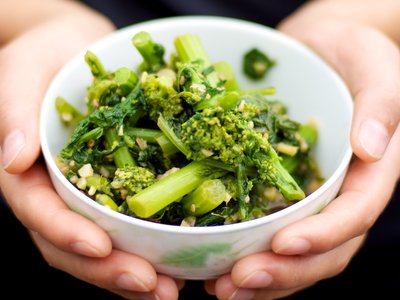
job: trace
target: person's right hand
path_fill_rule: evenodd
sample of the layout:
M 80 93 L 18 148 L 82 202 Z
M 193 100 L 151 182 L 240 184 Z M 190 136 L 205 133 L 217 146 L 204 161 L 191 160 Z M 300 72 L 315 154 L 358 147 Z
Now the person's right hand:
M 38 4 L 61 5 L 56 16 L 45 19 L 28 30 L 20 32 L 0 49 L 0 117 L 1 121 L 0 134 L 1 155 L 0 182 L 1 191 L 14 214 L 30 232 L 34 242 L 48 264 L 86 282 L 111 291 L 128 299 L 154 299 L 177 300 L 179 283 L 166 276 L 158 275 L 150 263 L 137 256 L 112 248 L 112 243 L 108 235 L 94 223 L 70 210 L 54 190 L 44 164 L 40 158 L 39 129 L 39 115 L 41 103 L 46 89 L 55 72 L 74 54 L 98 38 L 114 30 L 114 26 L 104 18 L 72 1 L 35 1 L 34 5 Z M 24 1 L 28 6 L 32 1 Z

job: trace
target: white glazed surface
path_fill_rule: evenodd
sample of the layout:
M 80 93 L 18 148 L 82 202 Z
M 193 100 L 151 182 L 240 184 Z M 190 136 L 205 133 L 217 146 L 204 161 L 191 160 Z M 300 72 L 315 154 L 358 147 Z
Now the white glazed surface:
M 92 220 L 109 233 L 115 247 L 142 256 L 153 264 L 158 271 L 176 278 L 193 279 L 211 279 L 228 272 L 237 259 L 256 252 L 268 250 L 272 236 L 280 229 L 286 225 L 318 212 L 335 197 L 343 181 L 352 154 L 349 142 L 349 134 L 352 111 L 352 100 L 347 88 L 338 75 L 309 49 L 290 38 L 264 26 L 244 21 L 217 17 L 190 16 L 155 20 L 130 26 L 114 33 L 87 48 L 96 54 L 107 69 L 114 70 L 119 67 L 135 68 L 142 59 L 131 43 L 132 35 L 141 30 L 148 31 L 156 41 L 162 43 L 166 48 L 167 53 L 173 52 L 173 38 L 179 34 L 192 33 L 199 35 L 212 62 L 225 61 L 231 64 L 241 86 L 249 88 L 273 86 L 278 90 L 275 98 L 282 101 L 289 107 L 289 115 L 300 122 L 306 122 L 312 119 L 317 122 L 319 134 L 316 157 L 326 181 L 319 189 L 303 200 L 285 209 L 265 217 L 243 223 L 212 227 L 183 227 L 157 224 L 123 215 L 98 204 L 76 189 L 57 168 L 54 158 L 66 144 L 70 134 L 60 121 L 54 105 L 57 96 L 62 96 L 84 112 L 85 104 L 83 100 L 92 77 L 89 69 L 84 60 L 85 50 L 63 67 L 51 83 L 45 96 L 41 113 L 41 140 L 43 154 L 55 189 L 70 208 Z M 277 64 L 264 82 L 254 83 L 244 77 L 241 68 L 242 55 L 252 47 L 257 47 L 276 60 Z

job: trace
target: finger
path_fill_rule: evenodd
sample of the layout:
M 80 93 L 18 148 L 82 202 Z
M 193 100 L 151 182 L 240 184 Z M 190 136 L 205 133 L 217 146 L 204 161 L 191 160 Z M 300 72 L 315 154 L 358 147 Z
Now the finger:
M 0 49 L 0 117 L 2 124 L 0 131 L 1 165 L 9 172 L 15 173 L 23 171 L 31 166 L 40 153 L 38 130 L 40 106 L 46 89 L 51 79 L 55 73 L 68 59 L 85 45 L 112 29 L 110 24 L 97 20 L 93 22 L 98 25 L 92 29 L 81 29 L 88 26 L 79 26 L 83 21 L 83 17 L 77 14 L 75 19 L 71 16 L 60 17 L 37 26 Z M 94 18 L 90 15 L 86 15 L 85 23 Z
M 217 294 L 216 293 L 215 284 L 216 284 L 216 280 L 206 280 L 204 283 L 204 288 L 208 294 L 213 295 Z
M 134 293 L 124 290 L 110 290 L 113 292 L 122 296 L 127 299 L 138 300 L 177 300 L 179 296 L 178 288 L 174 286 L 177 283 L 174 280 L 164 275 L 158 274 L 158 277 L 156 287 L 152 291 L 146 292 L 134 292 Z
M 182 290 L 185 286 L 185 282 L 186 284 L 185 280 L 181 279 L 175 279 L 175 282 L 179 290 Z
M 229 299 L 230 300 L 271 300 L 280 299 L 287 296 L 291 295 L 298 291 L 309 287 L 309 285 L 298 287 L 297 288 L 280 290 L 278 289 L 274 290 L 264 289 L 256 289 L 250 288 L 238 287 L 234 284 L 229 275 L 223 277 L 218 280 L 218 299 L 223 300 Z
M 43 70 L 38 60 L 30 60 L 31 57 L 37 57 L 37 50 L 33 49 L 33 54 L 29 51 L 25 51 L 26 47 L 25 43 L 17 41 L 0 50 L 0 99 L 1 103 L 0 110 L 0 117 L 2 121 L 2 128 L 0 131 L 0 137 L 2 154 L 1 161 L 4 168 L 13 172 L 22 170 L 28 168 L 38 156 L 40 150 L 37 124 L 39 115 L 40 103 L 49 75 L 39 71 L 39 74 L 34 74 L 39 70 Z M 13 162 L 18 156 L 20 160 L 20 164 L 13 165 Z M 15 62 L 21 67 L 15 67 Z M 19 88 L 21 84 L 25 88 Z M 34 42 L 29 39 L 27 42 Z
M 166 300 L 177 300 L 179 296 L 179 290 L 176 284 L 175 280 L 174 280 L 169 277 L 164 275 L 158 274 L 158 278 L 157 285 L 154 291 L 154 293 L 159 297 L 155 299 Z
M 215 288 L 217 298 L 221 300 L 227 300 L 225 299 L 234 300 L 249 300 L 254 298 L 256 294 L 256 290 L 252 289 L 240 288 L 236 285 L 234 283 L 231 278 L 231 274 L 227 274 L 222 276 L 216 281 Z
M 37 232 L 58 247 L 67 251 L 79 253 L 83 255 L 98 257 L 106 256 L 110 253 L 112 246 L 111 240 L 105 232 L 94 223 L 70 210 L 54 191 L 49 178 L 43 165 L 38 162 L 30 169 L 26 172 L 20 175 L 15 175 L 9 174 L 3 170 L 0 170 L 0 180 L 3 194 L 17 218 L 27 227 L 33 231 Z
M 155 288 L 151 291 L 147 292 L 136 292 L 132 293 L 125 290 L 110 290 L 122 296 L 126 299 L 139 300 L 178 300 L 179 294 L 177 287 L 173 286 L 177 283 L 174 280 L 164 275 L 158 274 L 157 284 Z
M 150 292 L 154 293 L 157 285 L 157 275 L 155 271 L 149 263 L 141 258 L 125 252 L 117 250 L 113 250 L 107 257 L 99 258 L 91 258 L 63 251 L 59 249 L 44 239 L 38 233 L 33 233 L 32 237 L 40 250 L 45 260 L 50 266 L 68 273 L 83 281 L 87 282 L 106 289 L 129 295 L 128 291 L 141 292 Z M 171 282 L 163 278 L 166 282 L 160 285 L 159 290 L 164 293 L 163 288 L 168 290 L 168 285 L 172 285 L 172 294 L 177 287 L 171 278 Z
M 332 277 L 343 271 L 353 256 L 358 250 L 364 240 L 364 235 L 353 239 L 340 246 L 334 250 L 321 254 L 315 255 L 293 256 L 286 256 L 278 255 L 272 252 L 265 252 L 249 256 L 241 260 L 234 265 L 230 276 L 225 276 L 217 280 L 216 287 L 218 299 L 242 300 L 249 299 L 274 299 L 289 295 L 299 290 L 312 285 L 320 280 Z
M 399 176 L 400 168 L 400 128 L 396 132 L 384 156 L 380 161 L 373 163 L 367 163 L 356 159 L 351 165 L 341 190 L 340 195 L 325 208 L 322 212 L 290 225 L 278 232 L 272 240 L 272 248 L 275 253 L 290 255 L 296 254 L 322 252 L 332 249 L 347 240 L 365 233 L 370 229 L 386 206 L 390 199 Z

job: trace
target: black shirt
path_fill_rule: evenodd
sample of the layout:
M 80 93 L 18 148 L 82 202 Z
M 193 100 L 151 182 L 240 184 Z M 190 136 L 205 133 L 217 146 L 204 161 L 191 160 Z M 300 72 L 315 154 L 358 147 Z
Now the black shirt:
M 266 1 L 258 0 L 195 0 L 191 1 L 187 0 L 161 0 L 141 1 L 119 0 L 84 0 L 83 2 L 110 18 L 114 23 L 119 28 L 139 22 L 151 19 L 173 16 L 188 15 L 207 15 L 231 17 L 249 20 L 267 25 L 272 27 L 276 26 L 278 22 L 298 8 L 298 7 L 306 1 L 298 0 L 270 0 Z

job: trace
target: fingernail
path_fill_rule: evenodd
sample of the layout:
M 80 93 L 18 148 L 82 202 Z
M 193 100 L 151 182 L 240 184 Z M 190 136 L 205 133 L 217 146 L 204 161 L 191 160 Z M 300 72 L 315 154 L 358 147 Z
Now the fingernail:
M 130 273 L 123 273 L 117 278 L 116 282 L 117 286 L 122 289 L 127 290 L 145 292 L 149 292 L 150 290 L 145 284 L 144 282 L 134 275 Z M 145 296 L 152 296 L 150 295 L 142 295 Z M 158 299 L 156 298 L 148 298 L 151 299 Z
M 104 254 L 101 250 L 97 248 L 85 241 L 76 241 L 78 242 L 71 243 L 71 247 L 74 252 L 83 255 L 93 257 L 99 257 L 104 255 Z
M 229 298 L 229 300 L 249 300 L 253 299 L 255 295 L 255 291 L 251 289 L 247 289 L 239 288 L 235 290 Z
M 4 169 L 7 169 L 12 163 L 23 149 L 25 145 L 25 136 L 23 132 L 17 129 L 15 129 L 8 134 L 3 142 L 1 149 L 2 153 L 2 155 L 1 162 Z
M 270 285 L 271 284 L 273 279 L 271 275 L 267 272 L 259 270 L 249 274 L 239 285 L 240 287 L 251 288 L 264 288 Z
M 141 296 L 141 299 L 144 300 L 158 300 L 162 299 L 155 293 L 153 292 L 151 293 L 147 293 Z
M 371 156 L 378 159 L 382 157 L 390 139 L 389 134 L 386 128 L 379 122 L 373 119 L 367 119 L 361 123 L 359 134 L 359 140 L 361 145 L 366 152 Z
M 289 255 L 305 254 L 311 247 L 311 245 L 308 241 L 301 238 L 293 238 L 291 239 L 285 243 L 284 243 L 277 249 L 273 252 L 280 254 Z

